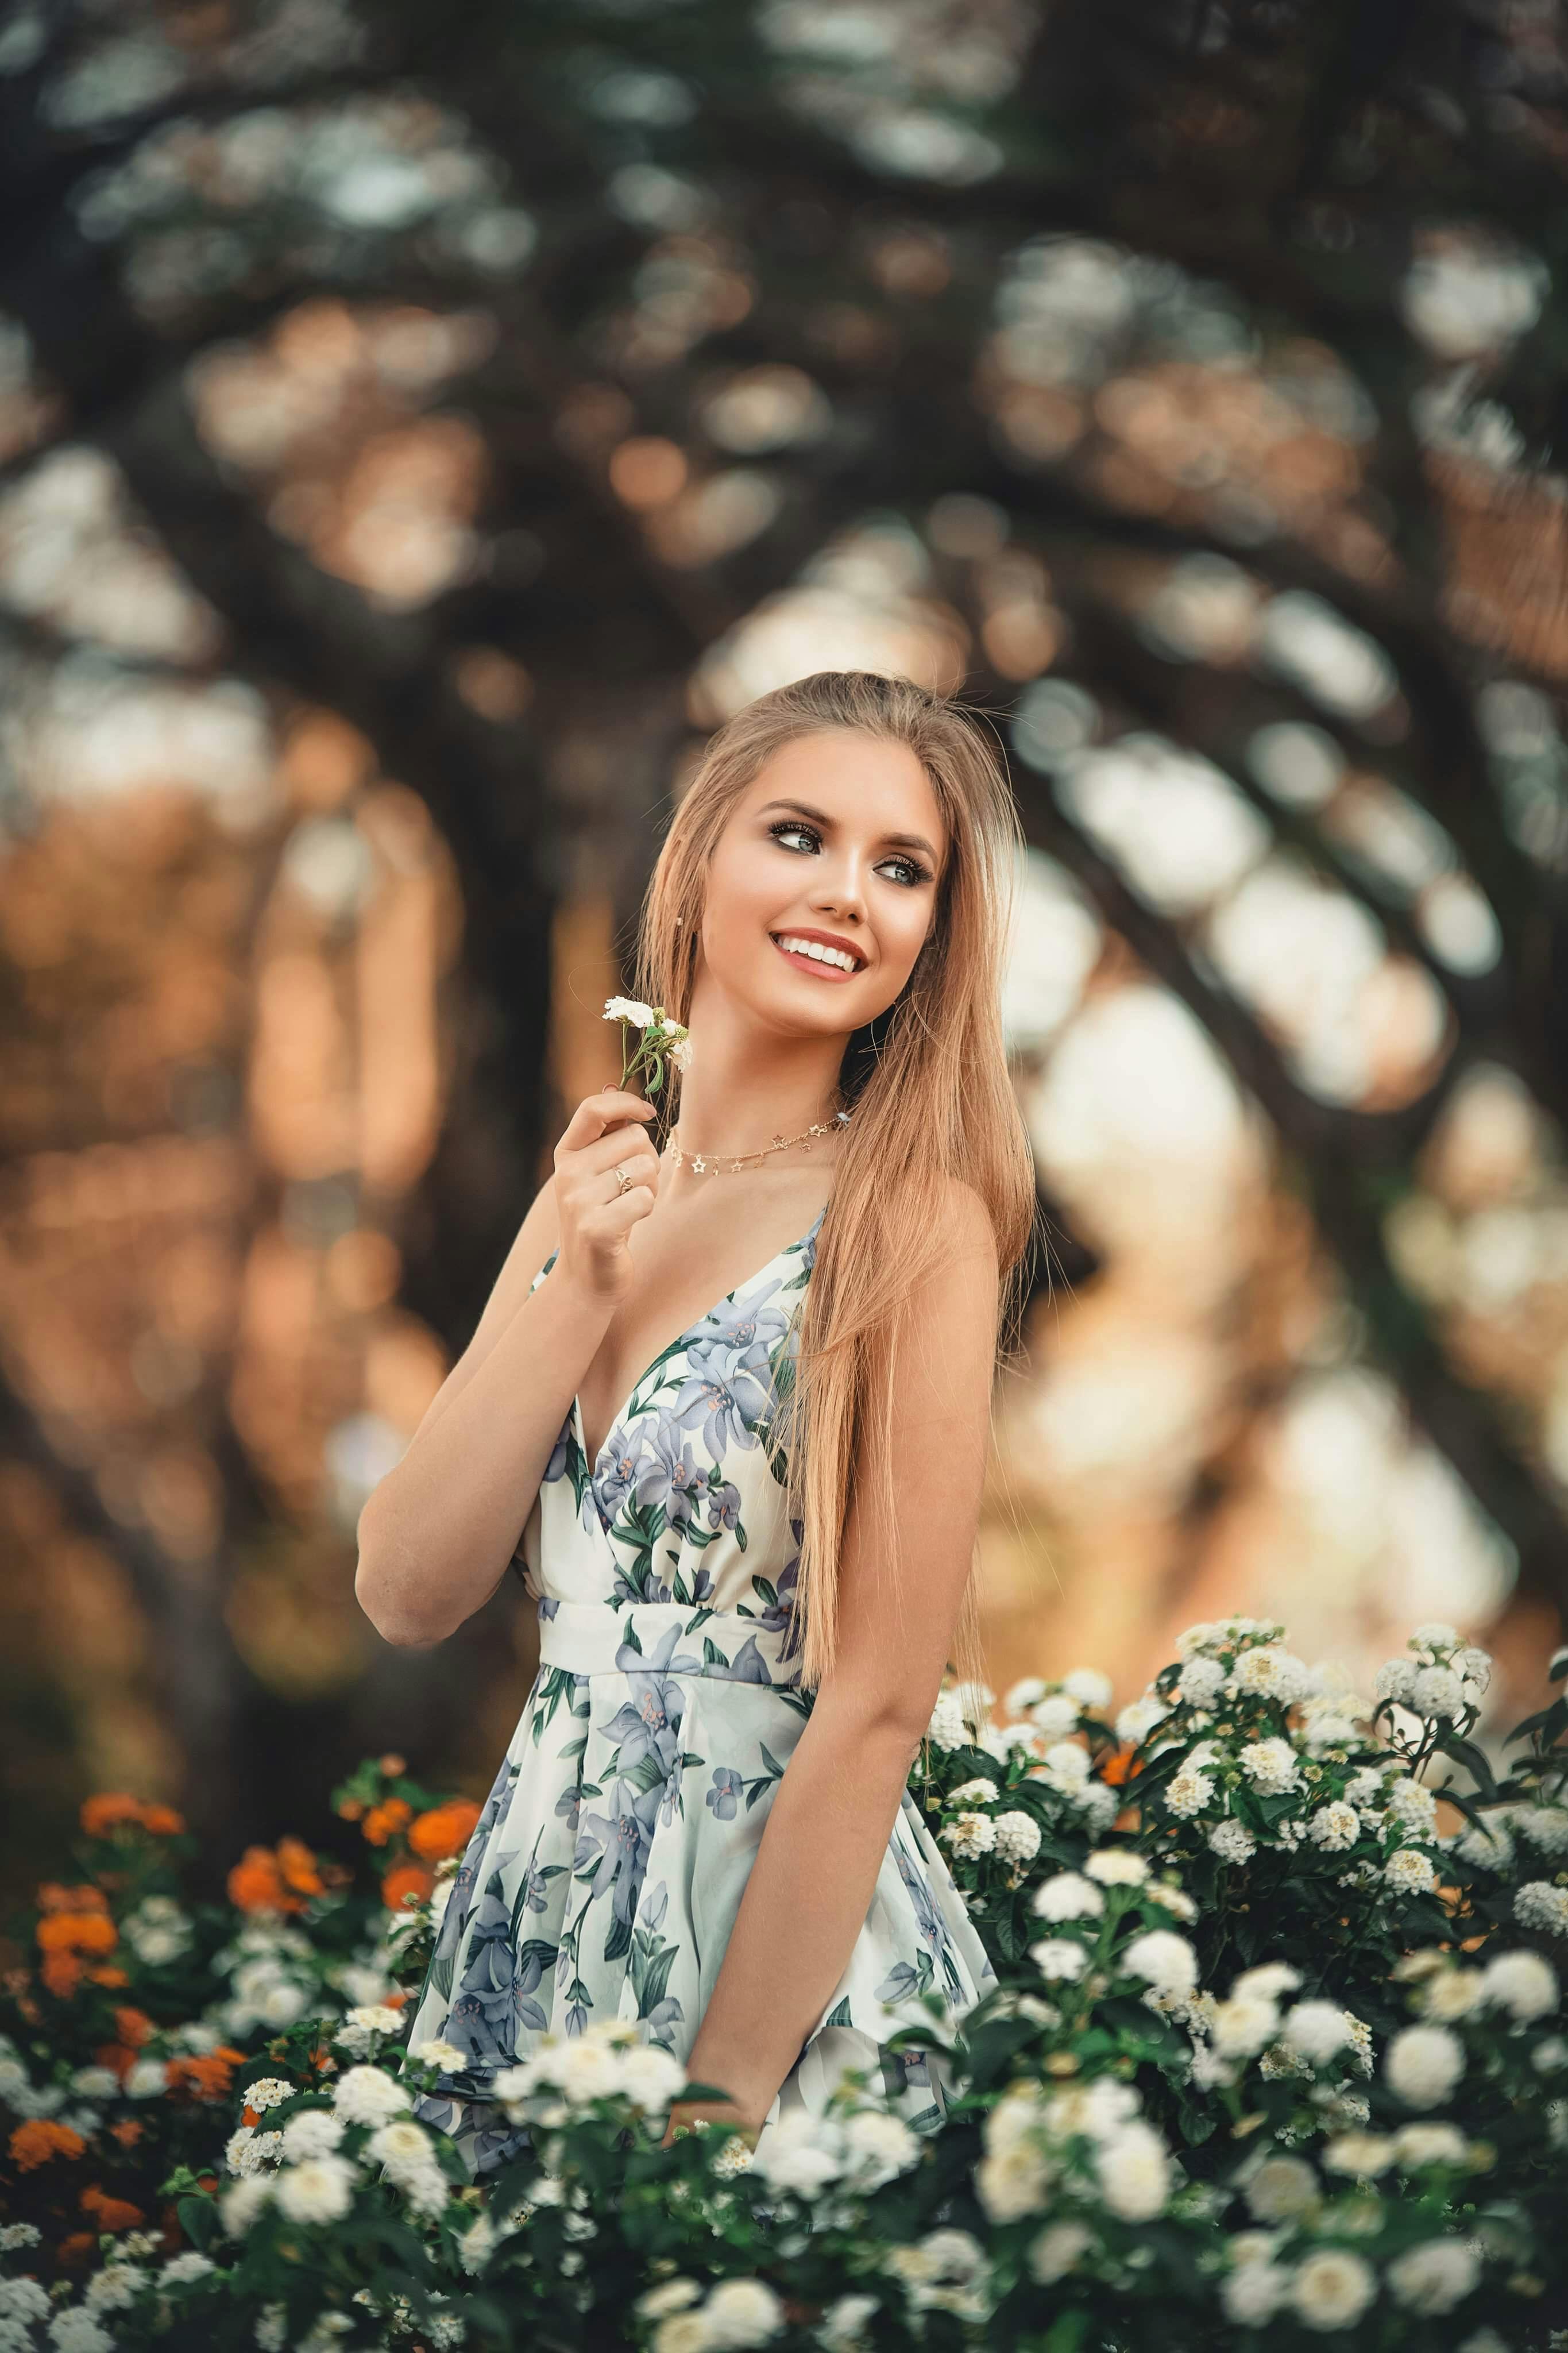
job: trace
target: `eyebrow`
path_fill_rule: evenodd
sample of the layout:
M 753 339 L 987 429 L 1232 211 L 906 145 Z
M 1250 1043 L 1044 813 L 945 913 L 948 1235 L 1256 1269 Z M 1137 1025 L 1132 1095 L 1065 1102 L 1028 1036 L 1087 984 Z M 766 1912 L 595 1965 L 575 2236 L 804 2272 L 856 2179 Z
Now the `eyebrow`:
M 771 801 L 756 811 L 760 817 L 774 810 L 795 810 L 827 830 L 832 830 L 835 821 L 828 814 L 801 800 L 792 798 Z M 921 849 L 935 866 L 939 862 L 937 852 L 924 836 L 890 831 L 880 838 L 887 845 Z

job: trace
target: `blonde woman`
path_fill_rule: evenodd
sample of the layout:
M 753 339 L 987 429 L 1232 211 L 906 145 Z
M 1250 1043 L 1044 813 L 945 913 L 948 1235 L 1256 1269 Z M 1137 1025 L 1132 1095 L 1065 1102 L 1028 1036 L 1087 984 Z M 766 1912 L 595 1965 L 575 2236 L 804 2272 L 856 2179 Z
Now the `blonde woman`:
M 636 993 L 690 1030 L 663 1147 L 649 1103 L 612 1087 L 575 1107 L 469 1345 L 360 1521 L 359 1599 L 388 1641 L 418 1646 L 443 1640 L 520 1564 L 540 1614 L 541 1667 L 452 1888 L 409 2041 L 438 2036 L 462 2053 L 421 2113 L 455 2135 L 477 2173 L 527 2146 L 488 2091 L 542 2036 L 626 2019 L 723 2096 L 678 2102 L 667 2131 L 703 2116 L 757 2138 L 791 2109 L 821 2109 L 844 2066 L 862 2067 L 910 2124 L 930 2129 L 944 2112 L 942 2060 L 886 2048 L 931 1989 L 958 2018 L 995 1975 L 906 1782 L 951 1655 L 969 1672 L 978 1660 L 971 1577 L 995 1369 L 1033 1221 L 1033 1165 L 1005 1064 L 998 1001 L 1017 817 L 987 735 L 958 704 L 900 678 L 824 671 L 756 700 L 719 730 L 674 815 L 644 902 Z

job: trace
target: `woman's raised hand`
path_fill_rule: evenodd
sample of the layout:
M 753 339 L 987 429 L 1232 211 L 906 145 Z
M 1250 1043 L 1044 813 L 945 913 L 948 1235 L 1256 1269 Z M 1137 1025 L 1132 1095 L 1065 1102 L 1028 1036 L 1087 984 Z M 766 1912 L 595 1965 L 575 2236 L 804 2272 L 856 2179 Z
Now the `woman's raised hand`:
M 632 1277 L 629 1232 L 656 1205 L 660 1161 L 647 1130 L 656 1107 L 627 1091 L 611 1086 L 582 1100 L 554 1149 L 554 1194 L 559 1219 L 558 1263 L 573 1284 L 589 1297 L 614 1304 L 626 1293 Z M 615 1170 L 623 1166 L 632 1182 L 618 1191 Z

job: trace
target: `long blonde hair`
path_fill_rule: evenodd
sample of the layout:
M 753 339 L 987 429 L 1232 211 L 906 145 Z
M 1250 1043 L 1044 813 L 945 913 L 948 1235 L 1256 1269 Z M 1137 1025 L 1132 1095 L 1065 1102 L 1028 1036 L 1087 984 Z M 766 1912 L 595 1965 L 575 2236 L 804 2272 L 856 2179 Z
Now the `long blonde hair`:
M 898 1514 L 890 1445 L 894 1362 L 911 1293 L 942 1255 L 945 1186 L 959 1176 L 977 1192 L 991 1218 L 999 1267 L 995 1307 L 998 1344 L 1005 1351 L 1025 1286 L 1021 1278 L 1035 1223 L 1034 1159 L 1005 1060 L 1000 990 L 1022 831 L 1004 768 L 981 724 L 957 702 L 902 677 L 829 670 L 758 697 L 718 729 L 676 809 L 643 899 L 633 993 L 682 1021 L 689 1012 L 709 861 L 735 805 L 773 752 L 802 735 L 844 728 L 907 745 L 921 762 L 941 811 L 950 845 L 932 928 L 895 1003 L 849 1039 L 841 1069 L 841 1093 L 854 1114 L 840 1137 L 834 1186 L 800 1315 L 787 1446 L 786 1508 L 801 1531 L 793 1641 L 804 1686 L 815 1689 L 831 1670 L 837 1646 L 837 1565 L 852 1502 L 887 1535 L 876 1552 L 896 1562 Z M 982 1654 L 973 1574 L 967 1583 L 954 1645 L 959 1672 L 977 1680 Z M 679 1073 L 671 1071 L 666 1119 L 678 1109 Z

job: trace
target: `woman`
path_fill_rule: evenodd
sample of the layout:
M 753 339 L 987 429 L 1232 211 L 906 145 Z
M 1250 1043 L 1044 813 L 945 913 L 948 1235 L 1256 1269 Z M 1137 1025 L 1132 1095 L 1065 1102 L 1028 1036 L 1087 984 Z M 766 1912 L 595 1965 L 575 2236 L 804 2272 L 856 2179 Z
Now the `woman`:
M 957 705 L 903 679 L 826 671 L 758 699 L 719 730 L 674 816 L 645 901 L 637 994 L 689 1028 L 676 1129 L 658 1150 L 652 1105 L 613 1087 L 577 1105 L 468 1346 L 360 1520 L 359 1599 L 389 1641 L 439 1641 L 483 1602 L 518 1555 L 541 1617 L 541 1669 L 454 1884 L 409 2039 L 439 2036 L 464 2054 L 420 2113 L 453 2134 L 479 2172 L 526 2144 L 487 2092 L 544 2033 L 628 2018 L 721 2095 L 677 2103 L 668 2131 L 702 2116 L 757 2137 L 790 2109 L 821 2110 L 842 2067 L 865 2068 L 910 2124 L 929 2129 L 942 2114 L 942 2061 L 885 2048 L 931 1988 L 959 2017 L 995 1976 L 906 1783 L 952 1651 L 976 1660 L 972 1571 L 998 1345 L 1033 1217 L 1033 1164 L 1006 1070 L 998 1007 L 1017 818 L 986 736 Z

